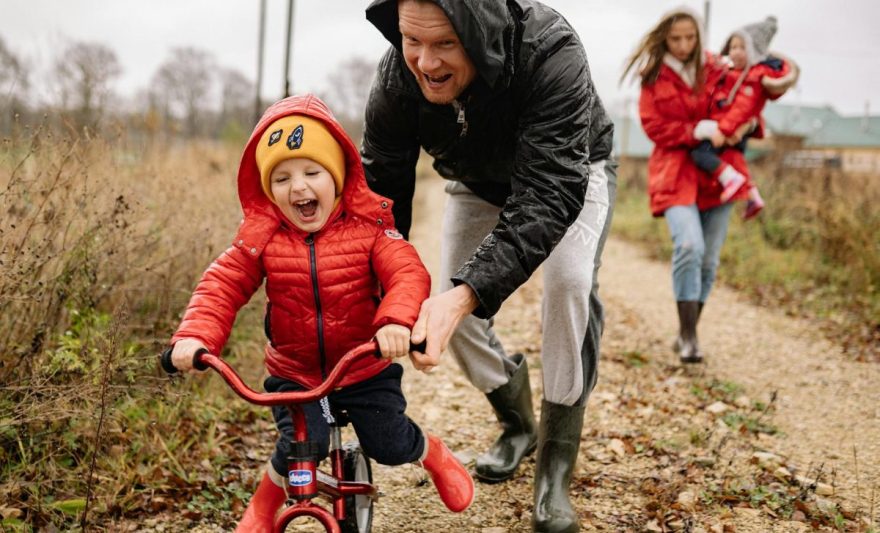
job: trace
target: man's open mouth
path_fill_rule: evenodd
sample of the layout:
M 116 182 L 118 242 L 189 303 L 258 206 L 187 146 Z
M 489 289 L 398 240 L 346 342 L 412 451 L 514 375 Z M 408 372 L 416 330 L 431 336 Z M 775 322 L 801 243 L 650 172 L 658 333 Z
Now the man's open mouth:
M 444 83 L 452 77 L 452 73 L 441 76 L 431 76 L 424 73 L 424 76 L 429 85 L 440 85 Z

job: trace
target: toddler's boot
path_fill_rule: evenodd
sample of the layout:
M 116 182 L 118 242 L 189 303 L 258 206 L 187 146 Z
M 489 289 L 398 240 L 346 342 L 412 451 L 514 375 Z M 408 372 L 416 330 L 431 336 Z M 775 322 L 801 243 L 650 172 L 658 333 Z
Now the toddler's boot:
M 724 187 L 723 191 L 720 197 L 721 203 L 727 203 L 742 187 L 746 182 L 746 177 L 731 166 L 732 165 L 726 164 L 720 174 L 719 173 L 718 179 Z
M 243 516 L 236 529 L 236 533 L 272 533 L 274 529 L 274 520 L 277 512 L 287 498 L 286 490 L 274 482 L 268 471 L 264 475 Z M 283 479 L 278 480 L 283 483 Z
M 474 483 L 470 475 L 452 453 L 438 437 L 431 435 L 426 435 L 425 445 L 426 449 L 422 464 L 425 469 L 430 475 L 437 491 L 441 499 L 448 509 L 454 512 L 462 512 L 470 506 L 474 498 Z
M 757 216 L 764 207 L 765 204 L 757 188 L 758 187 L 752 187 L 749 192 L 749 197 L 743 215 L 743 220 L 749 220 Z

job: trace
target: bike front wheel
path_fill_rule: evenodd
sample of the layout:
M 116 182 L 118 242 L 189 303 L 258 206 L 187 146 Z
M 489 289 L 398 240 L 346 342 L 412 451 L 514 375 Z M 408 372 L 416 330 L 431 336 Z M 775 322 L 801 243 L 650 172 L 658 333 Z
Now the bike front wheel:
M 373 512 L 373 499 L 367 495 L 356 495 L 345 498 L 346 519 L 339 523 L 342 533 L 367 533 L 371 531 Z M 372 474 L 370 461 L 357 442 L 348 442 L 343 447 L 343 480 L 348 481 L 361 482 L 373 484 Z

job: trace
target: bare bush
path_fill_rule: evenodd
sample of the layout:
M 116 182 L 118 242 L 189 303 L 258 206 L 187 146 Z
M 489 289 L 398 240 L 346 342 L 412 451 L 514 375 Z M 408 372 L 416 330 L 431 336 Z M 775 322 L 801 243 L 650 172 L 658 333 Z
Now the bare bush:
M 329 86 L 324 96 L 329 106 L 349 134 L 355 139 L 359 139 L 362 134 L 365 108 L 376 67 L 375 62 L 359 57 L 353 57 L 338 65 L 328 76 Z
M 239 141 L 243 145 L 253 125 L 253 101 L 255 88 L 252 82 L 239 71 L 232 69 L 225 69 L 220 72 L 221 88 L 221 107 L 218 119 L 219 123 L 219 130 L 223 139 Z
M 154 94 L 161 102 L 160 106 L 166 118 L 182 120 L 184 125 L 184 131 L 187 136 L 194 137 L 205 133 L 207 129 L 205 118 L 206 110 L 211 107 L 211 92 L 214 86 L 216 67 L 214 57 L 208 52 L 190 47 L 174 48 L 169 58 L 162 64 L 153 77 Z
M 156 377 L 155 354 L 169 336 L 197 278 L 212 258 L 229 242 L 240 218 L 235 197 L 235 171 L 239 152 L 205 143 L 145 152 L 134 150 L 121 138 L 61 135 L 44 126 L 34 129 L 18 128 L 28 135 L 4 139 L 0 159 L 0 209 L 4 213 L 0 230 L 0 466 L 0 491 L 9 507 L 17 508 L 33 526 L 64 522 L 65 515 L 82 511 L 88 489 L 94 513 L 119 512 L 134 485 L 150 473 L 138 470 L 143 457 L 128 450 L 149 446 L 158 416 L 147 404 L 165 396 Z
M 55 61 L 54 72 L 58 83 L 61 108 L 71 113 L 75 124 L 80 127 L 95 129 L 104 115 L 112 93 L 110 83 L 121 75 L 122 68 L 114 51 L 106 45 L 90 42 L 73 42 L 67 48 Z
M 4 40 L 0 37 L 0 132 L 9 132 L 14 122 L 15 116 L 25 110 L 25 94 L 29 85 L 27 69 L 22 61 L 7 46 Z

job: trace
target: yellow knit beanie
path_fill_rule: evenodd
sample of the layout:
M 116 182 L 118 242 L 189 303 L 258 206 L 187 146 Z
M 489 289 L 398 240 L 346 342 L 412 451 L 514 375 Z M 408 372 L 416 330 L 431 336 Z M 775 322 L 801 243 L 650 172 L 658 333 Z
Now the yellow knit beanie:
M 301 115 L 289 115 L 281 118 L 272 123 L 264 132 L 256 148 L 256 162 L 260 172 L 262 188 L 270 200 L 275 201 L 271 191 L 270 176 L 276 165 L 285 160 L 295 158 L 308 158 L 318 163 L 328 170 L 333 177 L 336 185 L 336 197 L 342 194 L 345 176 L 345 158 L 342 148 L 332 134 L 320 120 Z

